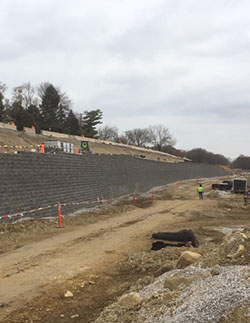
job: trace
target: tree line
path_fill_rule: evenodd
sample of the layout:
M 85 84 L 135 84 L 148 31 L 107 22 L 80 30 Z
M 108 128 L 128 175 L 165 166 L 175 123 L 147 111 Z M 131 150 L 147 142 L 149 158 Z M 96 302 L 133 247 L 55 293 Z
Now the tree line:
M 101 138 L 105 140 L 110 140 L 116 142 L 121 142 L 126 144 L 135 145 L 141 147 L 151 147 L 156 150 L 171 154 L 184 158 L 184 157 L 198 163 L 207 163 L 213 165 L 224 165 L 233 168 L 237 168 L 246 170 L 250 170 L 250 157 L 242 155 L 238 156 L 234 161 L 231 161 L 222 154 L 215 154 L 206 150 L 202 148 L 195 148 L 191 150 L 187 151 L 174 148 L 176 141 L 169 132 L 165 126 L 161 125 L 150 126 L 147 128 L 140 129 L 138 128 L 126 131 L 123 135 L 119 135 L 117 127 L 107 126 L 107 125 L 99 128 L 98 133 Z
M 154 149 L 161 150 L 167 146 L 175 144 L 175 140 L 169 132 L 168 128 L 162 125 L 150 126 L 144 129 L 135 129 L 127 131 L 123 134 L 118 134 L 118 128 L 108 126 L 97 128 L 98 125 L 102 124 L 103 113 L 101 109 L 86 111 L 77 114 L 72 111 L 72 103 L 67 94 L 51 83 L 47 82 L 41 83 L 36 89 L 28 82 L 14 88 L 10 99 L 5 97 L 6 87 L 5 83 L 0 83 L 0 122 L 14 122 L 18 130 L 22 131 L 24 127 L 35 127 L 37 134 L 42 130 L 46 130 L 75 135 L 83 135 L 90 138 L 101 138 L 105 140 L 109 139 L 115 142 L 121 142 L 125 144 L 133 144 L 138 146 L 151 145 Z
M 90 111 L 85 111 L 77 116 L 72 109 L 72 102 L 66 93 L 61 91 L 60 88 L 56 87 L 51 83 L 47 82 L 41 83 L 38 87 L 34 87 L 28 82 L 14 88 L 10 99 L 5 96 L 6 90 L 6 85 L 0 82 L 0 122 L 14 122 L 18 130 L 22 131 L 24 127 L 35 127 L 36 133 L 40 133 L 42 129 L 52 131 L 74 135 L 83 135 L 93 137 L 97 134 L 94 126 L 98 124 L 102 117 L 102 111 L 98 109 Z
M 98 128 L 98 136 L 104 140 L 109 140 L 126 144 L 130 145 L 134 145 L 140 147 L 144 147 L 149 146 L 156 150 L 163 151 L 167 147 L 176 145 L 176 141 L 170 133 L 168 128 L 161 124 L 157 125 L 152 125 L 146 128 L 137 128 L 130 130 L 125 131 L 122 135 L 118 133 L 118 128 L 114 126 L 108 126 L 108 125 Z
M 149 147 L 156 150 L 172 154 L 190 159 L 195 162 L 224 165 L 237 168 L 250 170 L 250 156 L 239 155 L 233 162 L 221 154 L 216 154 L 209 152 L 202 148 L 197 148 L 187 151 L 174 148 L 176 141 L 164 124 L 152 125 L 145 128 L 137 128 L 125 131 L 124 133 L 120 134 L 116 126 L 98 126 L 102 123 L 103 113 L 101 109 L 90 110 L 86 110 L 81 113 L 74 113 L 72 109 L 72 102 L 66 93 L 61 91 L 61 89 L 48 82 L 40 83 L 39 87 L 34 87 L 28 82 L 14 88 L 10 99 L 6 97 L 6 85 L 0 81 L 0 122 L 14 122 L 18 130 L 22 131 L 24 127 L 35 127 L 36 133 L 46 130 L 73 135 L 82 135 L 92 138 L 99 138 L 125 144 L 134 145 L 141 147 Z

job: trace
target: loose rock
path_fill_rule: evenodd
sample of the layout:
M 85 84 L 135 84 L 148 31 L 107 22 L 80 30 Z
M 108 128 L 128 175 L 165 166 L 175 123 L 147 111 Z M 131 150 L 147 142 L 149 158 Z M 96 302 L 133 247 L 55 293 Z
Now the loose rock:
M 177 263 L 177 268 L 184 268 L 189 265 L 197 261 L 201 256 L 199 253 L 197 253 L 189 251 L 184 251 L 181 255 Z
M 131 293 L 123 295 L 118 301 L 118 304 L 121 306 L 127 307 L 136 305 L 141 303 L 141 298 L 139 294 L 140 293 L 131 292 Z
M 64 296 L 67 298 L 69 297 L 73 297 L 73 293 L 71 291 L 67 291 Z

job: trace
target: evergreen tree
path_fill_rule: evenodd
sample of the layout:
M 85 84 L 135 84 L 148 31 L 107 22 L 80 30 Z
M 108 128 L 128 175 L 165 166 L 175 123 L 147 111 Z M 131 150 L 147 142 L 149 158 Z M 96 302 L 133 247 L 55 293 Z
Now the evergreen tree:
M 78 119 L 77 119 L 72 110 L 70 110 L 69 114 L 66 121 L 66 125 L 67 133 L 71 135 L 81 135 L 81 130 Z
M 3 122 L 4 120 L 5 105 L 4 102 L 4 93 L 6 88 L 5 84 L 4 84 L 0 82 L 0 122 Z
M 27 112 L 31 115 L 34 121 L 33 125 L 35 126 L 36 132 L 36 133 L 40 134 L 41 132 L 41 123 L 42 123 L 40 110 L 39 109 L 38 107 L 32 104 L 33 105 L 31 105 L 27 108 Z
M 52 84 L 46 83 L 43 94 L 42 95 L 42 102 L 40 106 L 41 116 L 41 125 L 44 130 L 56 131 L 57 127 L 56 122 L 58 114 L 60 100 L 60 96 L 58 92 L 54 86 Z
M 101 119 L 102 119 L 103 112 L 99 109 L 95 110 L 87 111 L 84 112 L 83 123 L 83 132 L 84 136 L 92 138 L 96 137 L 97 133 L 96 127 L 97 125 L 102 123 Z
M 4 98 L 2 93 L 0 91 L 0 122 L 3 122 L 4 116 L 5 105 L 4 104 Z
M 55 128 L 54 128 L 56 132 L 66 133 L 67 132 L 66 123 L 66 116 L 64 107 L 60 104 L 59 103 L 59 107 L 57 111 L 56 116 Z
M 9 99 L 5 99 L 4 106 L 3 118 L 3 122 L 8 122 L 8 123 L 14 120 L 11 119 L 13 119 L 10 114 L 11 114 L 12 107 L 10 103 Z
M 28 113 L 22 106 L 20 102 L 17 101 L 13 103 L 10 110 L 10 115 L 12 119 L 15 123 L 18 131 L 22 131 L 24 127 L 30 127 L 33 125 L 34 121 L 34 120 L 31 114 Z
M 40 106 L 41 116 L 41 123 L 42 129 L 47 130 L 59 132 L 67 132 L 66 125 L 66 114 L 68 113 L 71 102 L 66 93 L 62 93 L 59 88 L 55 88 L 52 84 L 48 83 L 41 83 L 38 89 L 38 95 L 42 102 Z

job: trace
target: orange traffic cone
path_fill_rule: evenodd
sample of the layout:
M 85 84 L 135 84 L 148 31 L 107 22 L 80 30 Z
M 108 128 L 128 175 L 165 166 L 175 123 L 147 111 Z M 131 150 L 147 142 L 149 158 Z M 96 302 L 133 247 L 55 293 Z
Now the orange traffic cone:
M 44 144 L 41 144 L 40 151 L 41 154 L 44 154 L 45 150 L 44 152 Z

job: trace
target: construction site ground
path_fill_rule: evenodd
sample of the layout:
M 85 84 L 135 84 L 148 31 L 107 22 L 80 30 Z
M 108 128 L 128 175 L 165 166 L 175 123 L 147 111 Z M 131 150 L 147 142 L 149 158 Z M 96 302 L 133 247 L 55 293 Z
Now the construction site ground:
M 80 215 L 63 217 L 63 228 L 58 228 L 57 219 L 27 219 L 16 223 L 2 222 L 0 226 L 0 321 L 5 323 L 38 322 L 54 323 L 61 322 L 94 322 L 106 306 L 110 305 L 122 295 L 147 285 L 164 272 L 174 269 L 181 253 L 186 249 L 201 253 L 203 259 L 202 266 L 211 267 L 216 265 L 245 264 L 250 265 L 250 256 L 232 260 L 227 259 L 213 252 L 222 242 L 226 235 L 235 230 L 242 230 L 249 227 L 250 204 L 244 205 L 243 195 L 221 194 L 211 190 L 211 184 L 222 179 L 207 179 L 203 181 L 205 188 L 204 200 L 198 200 L 196 189 L 198 184 L 197 180 L 172 185 L 155 192 L 153 198 L 151 193 L 141 195 L 134 206 L 132 198 L 124 198 L 114 205 L 101 206 L 101 208 L 84 212 Z M 151 251 L 152 233 L 160 231 L 177 231 L 183 229 L 192 229 L 199 241 L 201 247 L 169 247 L 156 251 Z M 120 322 L 137 322 L 129 310 L 129 316 L 121 315 Z M 222 322 L 238 322 L 241 317 L 238 312 Z M 110 322 L 102 318 L 102 322 Z

